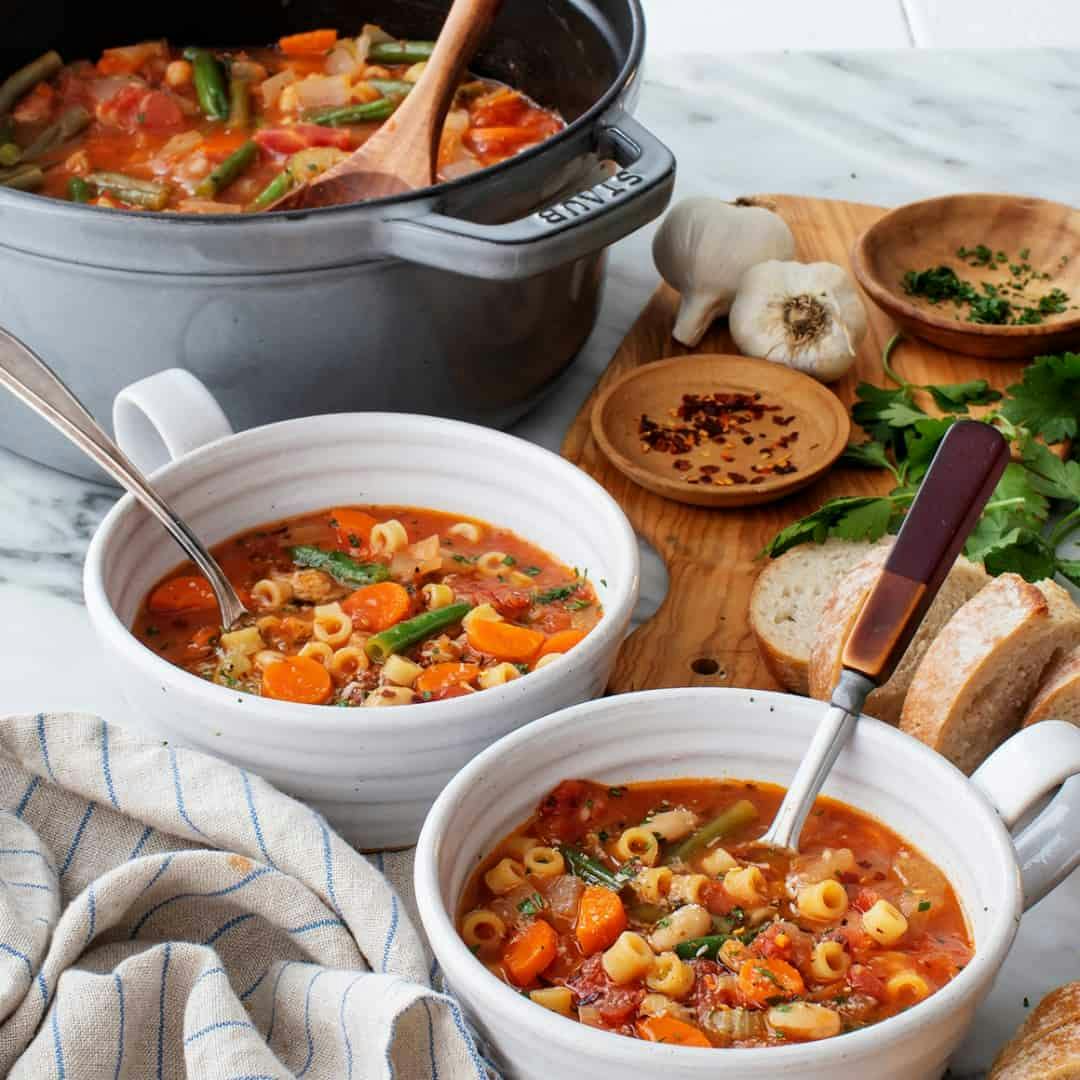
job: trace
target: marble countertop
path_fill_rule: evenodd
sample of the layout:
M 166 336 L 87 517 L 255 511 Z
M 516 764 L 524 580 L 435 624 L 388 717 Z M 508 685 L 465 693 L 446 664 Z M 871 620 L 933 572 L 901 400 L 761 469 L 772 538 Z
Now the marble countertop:
M 671 145 L 679 160 L 678 196 L 706 193 L 730 197 L 755 192 L 788 192 L 890 205 L 954 190 L 1015 191 L 1071 202 L 1080 170 L 1080 143 L 1065 136 L 1080 111 L 1080 54 L 1059 51 L 991 52 L 898 52 L 654 56 L 647 70 L 638 117 Z M 122 707 L 109 667 L 101 661 L 81 601 L 80 568 L 90 535 L 116 497 L 112 490 L 61 475 L 0 450 L 0 667 L 0 712 L 70 709 L 93 710 L 121 723 L 138 724 Z M 1080 877 L 1079 873 L 1024 919 L 1014 951 L 953 1066 L 953 1077 L 980 1077 L 997 1049 L 1045 990 L 1080 976 L 1075 944 L 1080 934 Z M 650 255 L 651 230 L 645 230 L 613 249 L 606 296 L 597 327 L 579 360 L 552 395 L 516 428 L 518 434 L 556 450 L 572 417 L 657 282 Z M 654 609 L 666 588 L 663 569 L 650 559 L 640 615 Z

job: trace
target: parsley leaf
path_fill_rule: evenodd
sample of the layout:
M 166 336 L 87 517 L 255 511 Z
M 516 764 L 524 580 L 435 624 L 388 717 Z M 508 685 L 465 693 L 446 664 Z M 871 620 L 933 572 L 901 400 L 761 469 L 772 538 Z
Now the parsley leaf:
M 875 542 L 883 536 L 887 530 L 894 511 L 894 505 L 889 498 L 871 500 L 864 505 L 849 511 L 832 526 L 831 535 L 844 539 Z
M 843 452 L 840 459 L 841 463 L 866 467 L 892 469 L 892 465 L 887 456 L 887 450 L 884 444 L 876 440 L 870 439 L 858 444 L 850 443 Z
M 927 385 L 927 389 L 938 408 L 945 412 L 952 411 L 966 413 L 970 404 L 980 405 L 989 404 L 999 401 L 1003 396 L 1000 392 L 990 388 L 986 380 L 978 379 L 973 381 L 951 384 Z
M 1050 444 L 1077 436 L 1080 414 L 1080 354 L 1068 352 L 1062 355 L 1039 357 L 1024 370 L 1021 383 L 1007 387 L 1008 398 L 1000 411 L 1013 425 L 1026 427 L 1033 435 L 1043 436 Z
M 846 496 L 830 500 L 812 513 L 781 530 L 766 547 L 763 553 L 775 558 L 799 544 L 810 541 L 820 543 L 830 536 L 841 536 L 847 539 L 862 539 L 880 527 L 884 511 L 880 504 L 888 505 L 890 516 L 895 509 L 891 496 Z
M 538 893 L 535 892 L 517 904 L 517 907 L 520 912 L 528 916 L 533 916 L 538 914 L 544 907 L 544 898 Z

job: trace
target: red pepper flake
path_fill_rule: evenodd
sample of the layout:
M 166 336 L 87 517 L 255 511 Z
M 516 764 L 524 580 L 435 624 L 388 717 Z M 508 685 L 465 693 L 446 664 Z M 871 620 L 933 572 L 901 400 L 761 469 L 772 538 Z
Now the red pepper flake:
M 694 464 L 688 457 L 695 449 L 712 444 L 724 445 L 734 437 L 739 438 L 745 447 L 767 439 L 766 433 L 751 431 L 749 426 L 763 422 L 767 418 L 780 427 L 788 427 L 797 417 L 779 415 L 780 406 L 764 404 L 760 391 L 752 394 L 719 391 L 711 394 L 685 394 L 677 408 L 669 410 L 670 421 L 659 422 L 644 414 L 640 416 L 638 431 L 642 453 L 656 452 L 675 456 L 672 468 L 682 474 L 688 483 L 730 485 L 762 482 L 762 474 L 749 478 L 743 473 L 731 471 L 721 475 L 721 467 L 712 464 L 699 466 L 696 475 L 692 475 Z M 787 450 L 799 434 L 794 430 L 774 442 L 758 447 L 758 455 L 770 459 L 775 449 Z M 788 456 L 778 463 L 751 467 L 754 474 L 797 472 Z M 737 461 L 735 453 L 721 450 L 719 456 L 726 464 Z

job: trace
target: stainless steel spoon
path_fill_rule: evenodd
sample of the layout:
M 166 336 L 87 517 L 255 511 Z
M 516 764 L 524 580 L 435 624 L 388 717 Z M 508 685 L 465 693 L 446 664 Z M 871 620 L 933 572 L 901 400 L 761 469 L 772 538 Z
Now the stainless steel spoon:
M 116 445 L 55 373 L 28 346 L 0 328 L 0 383 L 57 429 L 118 482 L 158 519 L 208 580 L 216 597 L 224 627 L 229 629 L 249 613 L 217 562 L 188 526 L 151 486 L 137 468 Z
M 1008 443 L 995 428 L 982 422 L 965 421 L 954 424 L 942 441 L 893 546 L 878 581 L 865 602 L 848 637 L 842 659 L 842 670 L 832 695 L 830 709 L 822 719 L 770 827 L 758 843 L 796 851 L 805 820 L 832 767 L 853 732 L 866 697 L 891 676 L 985 506 L 1009 460 Z

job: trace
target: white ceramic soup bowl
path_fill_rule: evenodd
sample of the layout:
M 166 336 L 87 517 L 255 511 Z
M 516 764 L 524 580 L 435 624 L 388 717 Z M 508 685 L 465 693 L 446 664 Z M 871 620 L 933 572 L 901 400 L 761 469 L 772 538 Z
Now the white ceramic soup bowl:
M 128 629 L 144 596 L 158 578 L 181 560 L 180 551 L 158 523 L 127 495 L 108 514 L 91 542 L 83 575 L 87 608 L 121 692 L 146 728 L 173 742 L 209 752 L 261 775 L 319 810 L 352 844 L 369 850 L 414 844 L 424 815 L 448 778 L 497 738 L 536 718 L 603 692 L 637 597 L 639 570 L 635 536 L 620 508 L 594 480 L 555 454 L 508 435 L 461 422 L 408 414 L 364 413 L 328 415 L 282 422 L 234 434 L 208 392 L 189 374 L 173 368 L 120 393 L 115 418 L 118 441 L 140 465 L 150 465 L 167 450 L 176 460 L 153 473 L 153 483 L 204 541 L 212 544 L 267 522 L 340 504 L 398 504 L 457 512 L 509 528 L 569 566 L 586 569 L 603 605 L 604 616 L 587 638 L 559 661 L 503 686 L 447 701 L 377 709 L 310 706 L 269 700 L 209 683 L 167 662 L 133 637 Z
M 757 1080 L 793 1075 L 805 1080 L 928 1080 L 941 1076 L 1010 947 L 1022 912 L 1080 863 L 1080 728 L 1047 720 L 1012 738 L 970 780 L 931 749 L 890 727 L 865 717 L 832 771 L 824 791 L 884 822 L 917 847 L 947 874 L 963 906 L 975 944 L 974 960 L 950 983 L 923 1002 L 888 1021 L 817 1043 L 748 1050 L 695 1049 L 649 1043 L 586 1027 L 533 1004 L 486 970 L 458 937 L 453 916 L 467 878 L 496 842 L 531 815 L 541 797 L 567 776 L 611 783 L 682 777 L 732 777 L 787 784 L 826 706 L 816 701 L 753 690 L 696 688 L 661 690 L 612 697 L 572 707 L 505 737 L 460 772 L 438 798 L 421 832 L 415 863 L 416 896 L 424 926 L 447 980 L 508 1077 L 517 1080 L 549 1080 L 553 1077 L 623 1080 L 630 1076 L 682 1080 Z M 1007 829 L 1068 779 L 1047 808 L 1013 840 Z

